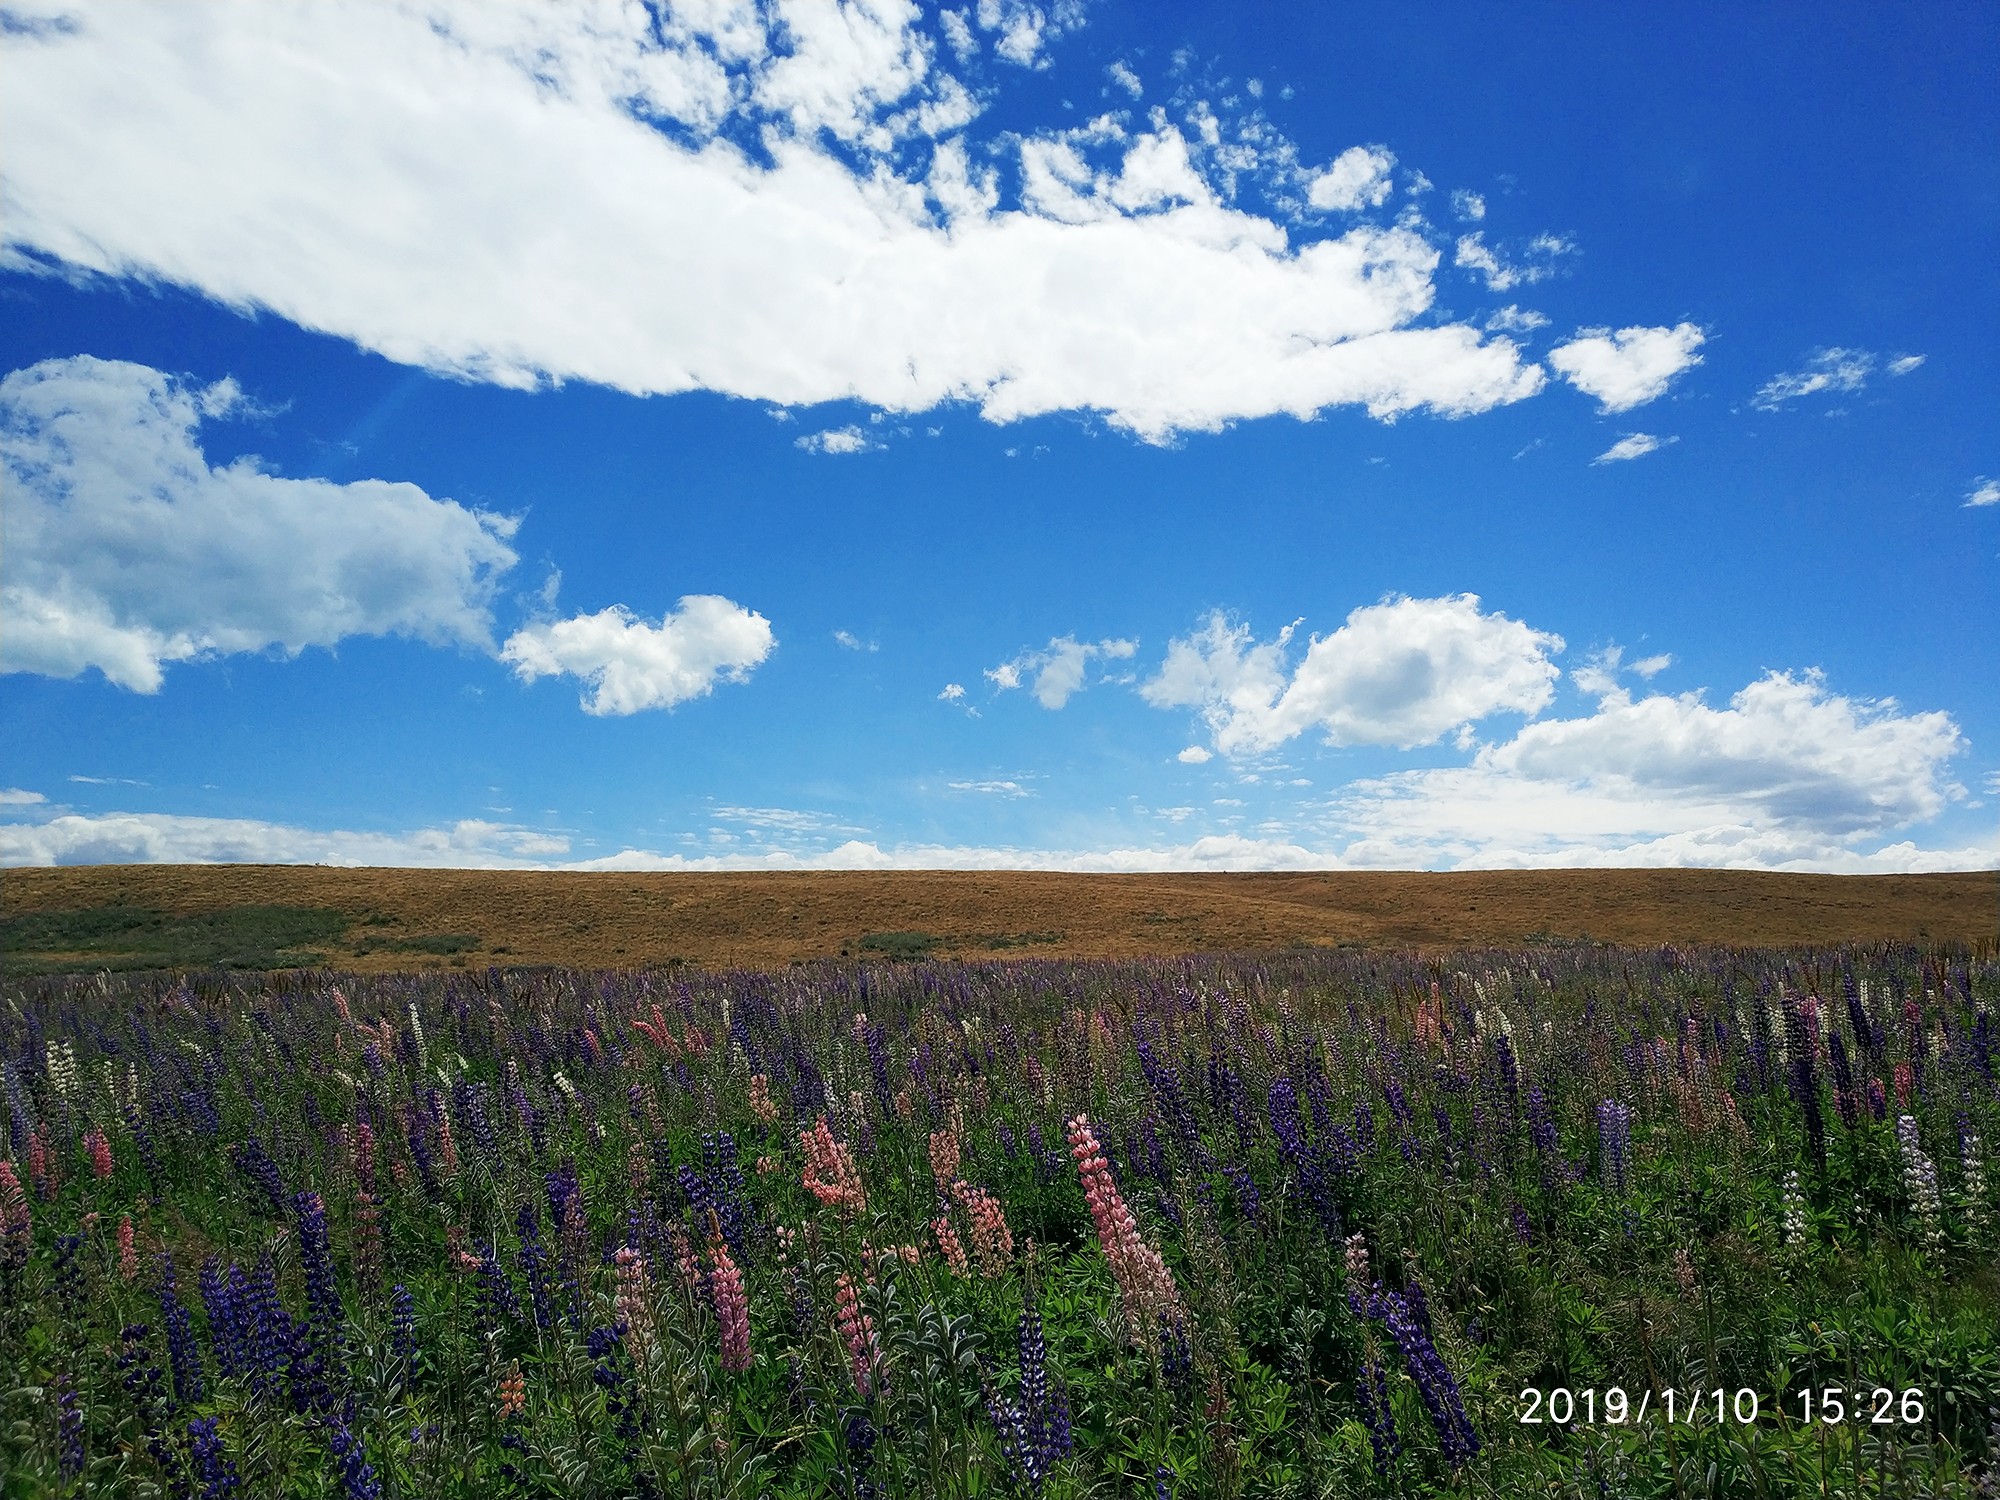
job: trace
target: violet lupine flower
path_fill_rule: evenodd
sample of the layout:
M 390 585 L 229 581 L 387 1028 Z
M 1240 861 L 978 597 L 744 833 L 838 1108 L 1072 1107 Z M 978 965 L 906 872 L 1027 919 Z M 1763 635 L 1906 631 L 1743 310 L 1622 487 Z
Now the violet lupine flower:
M 282 1217 L 285 1211 L 286 1197 L 283 1181 L 277 1165 L 268 1155 L 257 1136 L 253 1134 L 232 1153 L 233 1164 L 238 1172 L 268 1199 L 273 1217 Z
M 517 1213 L 516 1226 L 520 1241 L 517 1259 L 528 1288 L 530 1312 L 538 1332 L 548 1332 L 554 1327 L 555 1317 L 546 1268 L 547 1256 L 540 1237 L 539 1214 L 532 1199 L 522 1203 Z
M 480 1302 L 489 1328 L 497 1334 L 520 1320 L 521 1308 L 510 1279 L 499 1262 L 497 1247 L 491 1245 L 479 1253 L 476 1273 L 480 1294 Z
M 1022 1313 L 1016 1334 L 1021 1376 L 1017 1398 L 1005 1399 L 987 1387 L 987 1404 L 1015 1485 L 1030 1495 L 1039 1495 L 1052 1467 L 1071 1452 L 1072 1438 L 1067 1392 L 1049 1379 L 1047 1345 L 1039 1312 L 1031 1303 Z
M 877 1434 L 865 1408 L 848 1409 L 843 1419 L 843 1434 L 848 1466 L 852 1475 L 857 1500 L 872 1500 L 879 1492 L 869 1476 Z
M 1831 1064 L 1834 1078 L 1836 1107 L 1845 1129 L 1853 1130 L 1859 1124 L 1859 1108 L 1856 1096 L 1856 1082 L 1844 1037 L 1836 1026 L 1830 1029 Z
M 1870 1111 L 1877 1124 L 1887 1120 L 1887 1102 L 1885 1090 L 1879 1078 L 1870 1076 L 1867 1089 Z
M 158 1295 L 167 1342 L 173 1389 L 176 1400 L 182 1406 L 197 1404 L 203 1399 L 204 1389 L 202 1363 L 188 1310 L 179 1297 L 175 1269 L 171 1254 L 161 1256 L 161 1276 Z
M 211 1255 L 204 1263 L 199 1274 L 199 1290 L 216 1356 L 219 1374 L 225 1381 L 248 1372 L 249 1362 L 240 1313 L 226 1273 L 219 1258 Z
M 1481 1445 L 1465 1411 L 1458 1386 L 1405 1297 L 1377 1289 L 1373 1308 L 1403 1355 L 1406 1369 L 1416 1386 L 1439 1437 L 1445 1460 L 1455 1468 L 1475 1455 Z
M 333 1419 L 330 1446 L 338 1467 L 344 1500 L 383 1500 L 383 1487 L 372 1465 L 368 1462 L 363 1442 L 350 1428 L 351 1412 L 342 1412 Z
M 1386 1371 L 1380 1359 L 1376 1358 L 1365 1363 L 1356 1377 L 1356 1395 L 1368 1433 L 1376 1470 L 1385 1475 L 1402 1452 L 1389 1398 Z
M 312 1343 L 322 1357 L 328 1377 L 337 1378 L 342 1368 L 344 1324 L 344 1311 L 337 1286 L 323 1201 L 318 1193 L 307 1191 L 296 1195 L 299 1257 L 304 1277 Z
M 1789 1090 L 1801 1114 L 1813 1163 L 1820 1178 L 1824 1179 L 1826 1168 L 1825 1126 L 1820 1102 L 1816 1062 L 1816 1002 L 1808 995 L 1785 1007 L 1787 1078 Z
M 416 1357 L 415 1317 L 413 1297 L 404 1284 L 396 1283 L 391 1290 L 391 1353 L 407 1373 L 413 1370 Z
M 1260 1196 L 1258 1188 L 1252 1175 L 1242 1167 L 1226 1163 L 1223 1167 L 1223 1173 L 1234 1195 L 1238 1212 L 1246 1222 L 1254 1227 L 1259 1224 Z
M 1597 1106 L 1600 1154 L 1600 1175 L 1610 1191 L 1622 1194 L 1629 1187 L 1631 1111 L 1629 1107 L 1613 1100 L 1605 1100 Z
M 230 1270 L 230 1289 L 250 1357 L 252 1389 L 261 1399 L 273 1396 L 293 1340 L 293 1324 L 279 1297 L 272 1260 L 268 1255 L 261 1260 L 256 1271 L 246 1279 L 235 1265 Z
M 73 1480 L 81 1477 L 85 1464 L 84 1432 L 85 1422 L 79 1395 L 71 1378 L 66 1375 L 58 1378 L 58 1470 L 64 1478 Z
M 234 1462 L 227 1454 L 218 1431 L 218 1420 L 213 1417 L 191 1419 L 186 1429 L 197 1482 L 201 1483 L 200 1500 L 228 1500 L 240 1491 L 240 1479 Z

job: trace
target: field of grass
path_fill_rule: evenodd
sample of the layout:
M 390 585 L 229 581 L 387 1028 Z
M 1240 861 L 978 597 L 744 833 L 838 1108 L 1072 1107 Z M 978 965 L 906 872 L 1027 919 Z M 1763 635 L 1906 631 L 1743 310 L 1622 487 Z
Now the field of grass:
M 106 974 L 10 981 L 0 1015 L 0 1469 L 13 1496 L 884 1496 L 1879 1496 L 1984 1493 L 2000 1387 L 1999 1205 L 1983 1151 L 2000 1127 L 1994 1068 L 2000 966 L 1957 949 L 1633 950 L 1573 946 L 1429 955 L 1343 951 L 1157 961 L 830 962 L 781 971 Z
M 1186 953 L 1367 946 L 1441 950 L 1479 946 L 1719 944 L 1787 947 L 1889 942 L 1991 944 L 2000 929 L 2000 872 L 1860 877 L 1684 870 L 1089 875 L 1000 872 L 593 873 L 228 866 L 97 866 L 0 871 L 0 956 L 11 974 L 208 965 L 252 968 L 322 963 L 363 972 L 543 965 L 622 969 L 678 964 L 772 968 L 839 957 L 1046 957 L 1130 959 Z

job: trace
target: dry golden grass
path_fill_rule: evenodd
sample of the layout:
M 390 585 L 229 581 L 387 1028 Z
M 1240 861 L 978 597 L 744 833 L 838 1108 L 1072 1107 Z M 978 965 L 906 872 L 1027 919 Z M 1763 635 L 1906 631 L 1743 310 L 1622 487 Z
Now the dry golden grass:
M 1993 873 L 1857 877 L 1672 870 L 1515 872 L 1100 875 L 968 872 L 653 874 L 507 872 L 247 866 L 99 866 L 0 873 L 0 907 L 9 915 L 127 905 L 186 915 L 260 904 L 339 909 L 353 923 L 327 961 L 365 971 L 502 963 L 626 967 L 682 960 L 709 966 L 775 967 L 855 950 L 865 935 L 916 931 L 937 937 L 939 955 L 1121 957 L 1348 943 L 1429 949 L 1585 937 L 1616 944 L 1708 943 L 1781 946 L 1903 940 L 1991 947 L 2000 917 L 2000 876 Z M 425 952 L 410 945 L 452 935 L 471 939 L 460 953 Z

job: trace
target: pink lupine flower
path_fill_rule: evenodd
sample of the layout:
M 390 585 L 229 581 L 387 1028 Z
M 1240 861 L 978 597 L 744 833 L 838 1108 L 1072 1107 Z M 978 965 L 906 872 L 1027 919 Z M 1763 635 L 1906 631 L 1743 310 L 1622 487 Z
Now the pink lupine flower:
M 352 1165 L 357 1184 L 363 1192 L 372 1196 L 376 1190 L 376 1140 L 371 1127 L 365 1122 L 357 1122 L 353 1129 L 351 1145 Z
M 1907 1061 L 1899 1061 L 1894 1064 L 1893 1077 L 1893 1086 L 1900 1107 L 1908 1108 L 1914 1088 L 1914 1074 L 1911 1064 Z
M 1004 1275 L 1012 1262 L 1013 1240 L 999 1200 L 993 1195 L 962 1182 L 954 1183 L 953 1194 L 966 1212 L 971 1223 L 973 1250 L 984 1276 L 994 1279 Z
M 752 1075 L 749 1082 L 749 1097 L 751 1108 L 761 1122 L 768 1125 L 777 1119 L 778 1108 L 769 1096 L 769 1076 L 761 1072 Z
M 1078 1115 L 1067 1124 L 1072 1154 L 1077 1163 L 1086 1199 L 1104 1251 L 1123 1296 L 1128 1326 L 1136 1341 L 1149 1337 L 1159 1315 L 1179 1316 L 1180 1299 L 1176 1285 L 1158 1253 L 1144 1242 L 1133 1216 L 1121 1197 L 1099 1144 L 1086 1116 Z
M 849 1351 L 857 1391 L 864 1399 L 871 1395 L 878 1350 L 872 1318 L 861 1308 L 858 1290 L 851 1276 L 841 1272 L 836 1285 L 836 1322 Z
M 969 1262 L 962 1244 L 948 1217 L 940 1214 L 932 1223 L 932 1229 L 947 1264 L 954 1274 L 961 1276 L 969 1275 Z
M 38 1124 L 29 1138 L 27 1146 L 27 1163 L 30 1181 L 36 1195 L 46 1201 L 55 1197 L 58 1186 L 54 1155 L 50 1148 L 45 1126 Z
M 130 1216 L 121 1216 L 117 1231 L 117 1238 L 121 1279 L 128 1283 L 136 1282 L 139 1270 L 135 1231 Z
M 629 1246 L 623 1246 L 613 1256 L 617 1283 L 615 1302 L 618 1314 L 627 1324 L 636 1349 L 649 1346 L 654 1332 L 649 1279 L 645 1259 L 641 1252 Z
M 731 1258 L 724 1242 L 718 1237 L 710 1247 L 715 1266 L 708 1281 L 719 1328 L 722 1366 L 729 1373 L 741 1373 L 749 1368 L 752 1359 L 746 1294 L 741 1274 Z
M 802 1184 L 824 1205 L 837 1206 L 845 1216 L 856 1216 L 866 1211 L 867 1199 L 865 1189 L 848 1148 L 834 1139 L 826 1117 L 821 1114 L 812 1129 L 800 1133 L 800 1143 L 806 1155 Z
M 780 1164 L 777 1159 L 769 1154 L 760 1154 L 756 1160 L 755 1169 L 758 1175 L 765 1176 L 770 1175 L 780 1170 Z
M 101 1128 L 93 1126 L 85 1135 L 85 1145 L 91 1160 L 94 1176 L 101 1181 L 112 1175 L 114 1167 L 111 1149 L 107 1138 Z
M 947 1128 L 929 1134 L 928 1156 L 935 1179 L 941 1189 L 947 1189 L 957 1176 L 961 1155 L 959 1138 L 954 1130 Z
M 28 1202 L 13 1162 L 0 1158 L 0 1233 L 9 1236 L 25 1234 L 31 1227 L 31 1217 Z

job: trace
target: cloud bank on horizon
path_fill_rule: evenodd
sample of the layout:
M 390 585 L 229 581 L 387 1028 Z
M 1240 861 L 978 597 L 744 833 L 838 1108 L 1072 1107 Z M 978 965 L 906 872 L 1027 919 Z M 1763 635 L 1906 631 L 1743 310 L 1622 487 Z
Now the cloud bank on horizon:
M 1722 589 L 1699 634 L 1671 596 L 1705 589 L 1702 523 L 1665 554 L 1684 496 L 1711 488 L 1710 525 L 1754 464 L 1709 467 L 1717 409 L 1765 434 L 1833 529 L 1861 507 L 1801 435 L 1926 388 L 1950 357 L 1895 331 L 1755 330 L 1645 283 L 1584 282 L 1590 229 L 1519 222 L 1534 206 L 1512 177 L 1441 190 L 1392 128 L 1354 129 L 1309 149 L 1275 119 L 1261 78 L 1221 79 L 1170 38 L 1064 73 L 1093 16 L 1078 0 L 925 8 L 909 0 L 595 0 L 562 9 L 491 0 L 254 7 L 8 0 L 0 35 L 0 282 L 55 331 L 7 336 L 0 376 L 0 707 L 19 766 L 0 793 L 0 866 L 168 859 L 585 869 L 1008 868 L 1096 870 L 1664 865 L 1889 872 L 2000 866 L 1987 710 L 1926 680 L 1903 706 L 1901 665 L 1843 635 L 1808 642 Z M 384 721 L 406 758 L 369 760 L 380 808 L 324 800 L 310 768 L 210 771 L 207 714 L 268 745 L 317 708 L 251 667 L 335 678 L 363 659 L 462 716 L 463 747 Z M 383 455 L 292 435 L 283 364 L 222 363 L 182 327 L 324 334 L 326 366 L 359 386 L 380 359 L 490 424 Z M 616 414 L 566 452 L 572 473 L 503 485 L 474 456 L 513 423 L 533 437 L 584 390 Z M 1990 522 L 1998 458 L 1972 456 L 1941 487 L 1870 473 L 1883 502 Z M 745 401 L 760 443 L 666 425 L 701 394 Z M 1555 474 L 1530 412 L 1583 427 Z M 1060 464 L 1118 494 L 1094 529 Z M 1510 463 L 1544 488 L 1482 506 L 1481 491 Z M 1457 498 L 1396 529 L 1393 512 L 1427 484 Z M 1413 427 L 1454 456 L 1420 479 Z M 1638 607 L 1584 584 L 1612 571 L 1644 594 Z M 1805 568 L 1769 579 L 1773 599 L 1820 587 Z M 1607 513 L 1652 541 L 1607 548 Z M 1051 424 L 1094 451 L 1049 457 Z M 1510 433 L 1496 464 L 1473 433 Z M 912 555 L 948 582 L 916 587 Z

